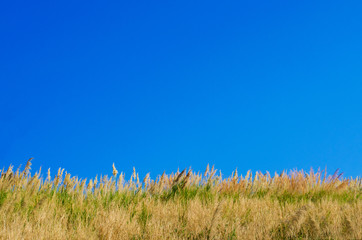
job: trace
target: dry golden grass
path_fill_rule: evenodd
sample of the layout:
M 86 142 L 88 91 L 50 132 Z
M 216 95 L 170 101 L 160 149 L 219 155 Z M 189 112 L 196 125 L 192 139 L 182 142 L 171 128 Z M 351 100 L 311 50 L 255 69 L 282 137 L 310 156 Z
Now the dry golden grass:
M 40 170 L 32 176 L 30 172 L 31 158 L 23 171 L 18 170 L 14 171 L 12 166 L 1 171 L 0 184 L 0 239 L 219 239 L 362 239 L 362 203 L 361 199 L 362 181 L 358 178 L 342 179 L 337 172 L 330 177 L 323 172 L 313 172 L 293 171 L 272 176 L 268 173 L 263 174 L 259 172 L 253 174 L 249 171 L 246 176 L 239 176 L 236 170 L 231 177 L 223 179 L 213 167 L 206 170 L 204 174 L 195 173 L 190 170 L 162 175 L 153 180 L 147 174 L 141 182 L 135 169 L 130 180 L 126 181 L 122 172 L 120 175 L 113 164 L 112 177 L 104 176 L 87 181 L 74 177 L 60 168 L 53 179 L 49 169 L 45 180 L 41 176 Z

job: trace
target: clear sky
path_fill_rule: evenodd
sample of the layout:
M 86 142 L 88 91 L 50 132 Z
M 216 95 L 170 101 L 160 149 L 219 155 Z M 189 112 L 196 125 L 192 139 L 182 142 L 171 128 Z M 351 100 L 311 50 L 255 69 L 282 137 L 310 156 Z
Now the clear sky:
M 189 167 L 203 171 L 208 162 L 229 175 L 236 167 L 241 174 L 249 169 L 274 172 L 289 169 L 327 168 L 332 173 L 339 167 L 347 176 L 362 176 L 362 1 L 356 1 L 151 1 L 15 1 L 2 1 L 0 8 L 0 166 L 24 164 L 29 157 L 34 157 L 33 169 L 50 167 L 54 175 L 60 166 L 74 175 L 88 178 L 100 174 L 111 174 L 113 163 L 129 177 L 133 166 L 143 175 L 150 171 L 152 176 Z

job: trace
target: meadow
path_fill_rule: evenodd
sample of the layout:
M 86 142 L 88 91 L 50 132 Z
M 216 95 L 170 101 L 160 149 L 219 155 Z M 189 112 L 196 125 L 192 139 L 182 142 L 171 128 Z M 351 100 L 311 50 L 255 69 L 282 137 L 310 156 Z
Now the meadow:
M 294 170 L 278 173 L 265 173 L 248 171 L 244 177 L 235 170 L 231 176 L 225 177 L 213 167 L 207 166 L 206 171 L 201 173 L 187 169 L 168 174 L 164 173 L 151 180 L 148 174 L 140 179 L 136 169 L 127 181 L 123 173 L 119 173 L 114 165 L 109 176 L 100 176 L 89 180 L 79 179 L 60 169 L 53 174 L 49 170 L 43 174 L 40 169 L 35 174 L 31 174 L 31 158 L 23 169 L 11 167 L 1 170 L 0 185 L 0 239 L 163 239 L 362 239 L 362 178 L 345 178 L 337 171 L 329 176 L 325 170 L 312 171 Z

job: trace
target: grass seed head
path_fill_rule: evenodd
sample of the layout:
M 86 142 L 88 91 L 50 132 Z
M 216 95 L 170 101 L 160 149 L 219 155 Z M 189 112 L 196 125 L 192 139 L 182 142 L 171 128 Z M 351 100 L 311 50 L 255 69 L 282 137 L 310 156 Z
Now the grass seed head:
M 112 172 L 114 177 L 116 177 L 116 176 L 118 173 L 117 169 L 115 167 L 114 162 L 112 166 L 113 170 Z

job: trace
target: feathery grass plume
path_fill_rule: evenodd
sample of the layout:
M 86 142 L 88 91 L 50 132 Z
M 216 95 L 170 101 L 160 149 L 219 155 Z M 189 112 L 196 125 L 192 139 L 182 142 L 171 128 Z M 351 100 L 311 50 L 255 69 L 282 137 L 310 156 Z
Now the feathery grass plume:
M 79 189 L 80 192 L 83 192 L 86 184 L 87 179 L 82 179 L 84 180 L 80 180 Z
M 238 173 L 236 168 L 235 170 L 232 174 L 232 178 L 237 179 L 238 177 Z
M 21 166 L 20 164 L 16 171 L 15 175 L 16 177 L 20 177 L 20 170 Z M 1 169 L 0 171 L 1 173 Z
M 10 165 L 5 173 L 6 177 L 7 175 L 8 177 L 12 175 L 13 171 L 13 167 L 14 166 Z
M 204 173 L 204 177 L 206 177 L 206 176 L 209 172 L 209 165 L 208 163 L 206 169 Z
M 93 182 L 94 186 L 96 187 L 98 182 L 97 175 L 96 176 Z
M 139 185 L 140 184 L 139 175 L 137 172 L 136 179 L 137 185 Z
M 93 180 L 91 179 L 88 184 L 87 186 L 87 190 L 89 194 L 92 190 L 93 188 Z
M 147 173 L 144 178 L 142 182 L 142 183 L 146 185 L 148 182 L 148 178 L 149 180 L 150 173 Z
M 57 177 L 56 178 L 54 182 L 55 187 L 59 186 L 62 182 L 63 181 L 62 177 L 63 175 L 64 169 L 59 168 L 58 171 Z
M 118 173 L 117 169 L 115 167 L 114 162 L 112 166 L 113 170 L 112 173 L 114 177 L 116 177 Z
M 156 190 L 159 195 L 163 190 L 165 183 L 165 181 L 166 175 L 165 170 L 160 177 L 158 179 Z
M 174 178 L 173 185 L 178 183 L 178 182 L 183 174 L 185 173 L 186 169 L 185 169 L 180 173 L 179 173 L 175 179 Z
M 192 170 L 190 169 L 189 169 L 184 179 L 186 185 L 188 185 L 190 180 L 190 178 L 192 174 Z
M 122 192 L 124 188 L 124 175 L 122 171 L 118 178 L 117 185 L 118 192 Z
M 50 168 L 48 168 L 47 175 L 47 179 L 46 179 L 49 184 L 51 181 L 51 175 Z
M 67 189 L 68 188 L 71 182 L 70 178 L 70 174 L 66 172 L 65 175 L 65 177 L 63 183 L 66 187 L 67 185 Z
M 31 162 L 33 158 L 29 158 L 26 165 L 23 173 L 25 174 L 23 175 L 28 175 L 30 173 L 32 162 Z
M 136 171 L 135 167 L 133 167 L 133 171 L 132 175 L 133 179 L 136 179 Z

